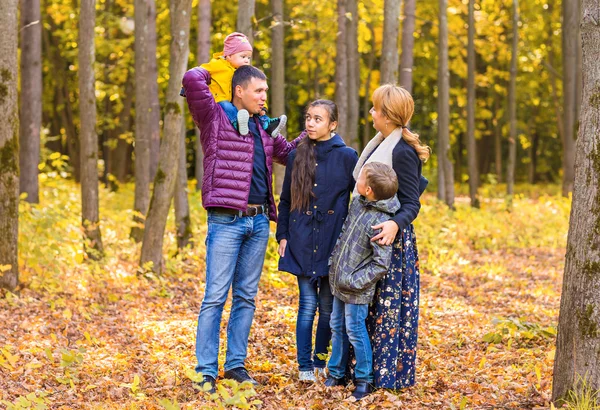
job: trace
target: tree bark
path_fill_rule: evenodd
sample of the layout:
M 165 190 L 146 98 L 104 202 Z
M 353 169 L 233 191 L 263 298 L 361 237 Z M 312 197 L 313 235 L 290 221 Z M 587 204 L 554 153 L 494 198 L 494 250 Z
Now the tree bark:
M 454 206 L 454 173 L 451 158 L 451 153 L 449 137 L 449 117 L 450 113 L 449 104 L 449 80 L 448 57 L 448 38 L 447 15 L 447 0 L 439 0 L 440 11 L 439 18 L 439 49 L 438 56 L 439 60 L 438 67 L 438 143 L 439 147 L 438 160 L 438 198 L 443 201 L 452 209 Z
M 336 85 L 335 90 L 335 101 L 339 112 L 338 131 L 339 135 L 343 137 L 346 143 L 350 144 L 348 137 L 348 71 L 348 61 L 346 41 L 346 0 L 337 0 L 337 19 L 338 27 L 336 36 L 335 81 Z
M 368 27 L 371 34 L 371 39 L 370 43 L 371 49 L 368 57 L 367 68 L 368 72 L 364 91 L 363 107 L 364 125 L 361 150 L 365 148 L 371 138 L 372 128 L 373 130 L 372 124 L 369 120 L 370 116 L 369 108 L 371 103 L 371 88 L 370 90 L 372 73 L 374 69 L 376 53 L 375 35 L 373 22 L 369 22 Z
M 119 116 L 119 125 L 114 132 L 115 138 L 117 138 L 117 143 L 116 147 L 111 154 L 111 159 L 109 168 L 109 172 L 116 177 L 117 180 L 122 183 L 126 181 L 130 162 L 131 160 L 131 146 L 123 136 L 130 130 L 131 122 L 131 111 L 133 100 L 134 88 L 132 82 L 128 80 L 125 85 L 125 98 L 123 102 L 123 108 Z
M 2 32 L 0 39 L 0 125 L 0 180 L 0 288 L 15 290 L 18 284 L 18 213 L 19 191 L 19 126 L 17 86 L 18 76 L 17 52 L 18 46 L 18 19 L 17 14 L 18 4 L 17 0 L 1 0 L 0 5 L 0 25 Z
M 173 165 L 178 163 L 183 115 L 183 101 L 179 95 L 181 85 L 181 81 L 187 67 L 189 48 L 189 40 L 191 5 L 192 0 L 170 0 L 171 42 L 170 47 L 169 80 L 167 89 L 164 122 L 164 136 L 160 152 L 159 165 L 155 178 L 151 202 L 148 212 L 144 233 L 141 253 L 140 264 L 144 269 L 150 268 L 147 262 L 152 262 L 151 270 L 158 273 L 162 272 L 162 251 L 164 234 L 168 213 L 173 195 L 178 171 L 178 167 Z
M 402 41 L 401 46 L 402 50 L 401 54 L 400 71 L 400 77 L 399 84 L 412 94 L 412 72 L 414 61 L 414 33 L 416 25 L 416 0 L 404 0 L 404 19 L 402 27 Z
M 40 159 L 40 132 L 42 116 L 42 54 L 41 17 L 40 0 L 22 0 L 21 7 L 21 101 L 20 126 L 20 152 L 19 156 L 20 170 L 20 191 L 27 193 L 26 201 L 39 204 L 38 166 Z
M 285 86 L 284 25 L 284 4 L 283 0 L 271 0 L 274 23 L 271 30 L 272 35 L 271 44 L 272 51 L 271 92 L 270 106 L 272 117 L 277 117 L 285 113 Z M 275 193 L 281 193 L 282 189 L 285 172 L 285 167 L 278 164 L 274 164 L 275 188 Z
M 190 244 L 191 234 L 191 226 L 189 206 L 188 196 L 187 175 L 186 140 L 186 133 L 185 118 L 181 122 L 181 127 L 177 176 L 175 191 L 175 197 L 174 201 L 177 242 L 178 249 L 182 249 Z
M 238 0 L 238 12 L 236 26 L 238 32 L 245 34 L 248 38 L 252 45 L 254 40 L 253 33 L 253 20 L 255 12 L 255 0 Z
M 84 249 L 90 259 L 99 259 L 103 252 L 99 222 L 98 154 L 98 137 L 96 131 L 96 106 L 94 65 L 95 61 L 95 0 L 81 0 L 79 32 L 79 82 L 80 96 L 79 100 L 81 125 L 81 185 L 82 207 L 82 221 L 85 238 Z
M 380 84 L 396 83 L 398 78 L 398 68 L 399 64 L 398 59 L 398 38 L 399 28 L 400 6 L 400 0 L 384 0 L 384 14 L 383 35 L 381 61 L 381 77 Z
M 211 38 L 211 0 L 199 0 L 198 7 L 198 34 L 197 47 L 198 63 L 199 65 L 210 61 Z M 203 161 L 204 155 L 200 141 L 200 130 L 195 126 L 196 137 L 195 154 L 196 154 L 195 167 L 196 190 L 200 190 L 202 186 L 202 181 L 204 176 Z
M 468 69 L 467 92 L 467 152 L 469 183 L 469 189 L 471 206 L 476 208 L 480 207 L 477 191 L 479 185 L 478 160 L 475 135 L 475 109 L 476 101 L 475 78 L 476 74 L 475 69 L 475 53 L 474 38 L 475 34 L 474 19 L 474 0 L 469 0 L 468 9 L 468 38 L 467 61 Z
M 346 0 L 347 13 L 348 17 L 346 21 L 348 66 L 348 99 L 347 140 L 350 146 L 356 149 L 358 146 L 358 125 L 360 101 L 359 91 L 360 77 L 360 62 L 358 48 L 358 5 L 357 0 Z
M 160 138 L 160 108 L 158 98 L 158 94 L 156 50 L 156 9 L 155 0 L 135 0 L 135 40 L 134 44 L 135 54 L 135 116 L 135 190 L 134 209 L 137 214 L 134 218 L 136 225 L 132 228 L 131 238 L 139 242 L 143 236 L 144 217 L 148 210 L 150 195 L 150 181 L 156 173 L 156 169 L 159 152 Z
M 581 28 L 583 51 L 583 95 L 580 115 L 580 124 L 576 146 L 576 156 L 575 179 L 567 245 L 567 249 L 559 317 L 552 397 L 554 401 L 564 398 L 570 390 L 578 390 L 578 379 L 586 377 L 588 386 L 596 392 L 600 387 L 600 287 L 600 71 L 600 3 L 596 0 L 583 0 Z
M 502 135 L 500 122 L 500 118 L 495 118 L 498 114 L 500 107 L 499 95 L 495 93 L 494 102 L 494 114 L 493 123 L 495 160 L 495 170 L 498 183 L 502 182 L 503 178 L 502 161 Z
M 578 89 L 578 62 L 580 42 L 578 39 L 580 35 L 579 30 L 580 15 L 579 0 L 562 1 L 563 13 L 563 112 L 564 116 L 563 147 L 563 175 L 562 192 L 563 196 L 568 196 L 569 192 L 573 192 L 573 187 L 575 167 L 575 143 L 577 120 L 577 106 L 581 101 L 577 99 Z
M 514 193 L 514 181 L 516 162 L 517 136 L 516 92 L 517 60 L 518 38 L 518 23 L 519 19 L 518 4 L 518 0 L 513 0 L 513 26 L 511 56 L 511 62 L 508 98 L 510 132 L 509 139 L 509 152 L 507 168 L 507 194 L 510 198 Z

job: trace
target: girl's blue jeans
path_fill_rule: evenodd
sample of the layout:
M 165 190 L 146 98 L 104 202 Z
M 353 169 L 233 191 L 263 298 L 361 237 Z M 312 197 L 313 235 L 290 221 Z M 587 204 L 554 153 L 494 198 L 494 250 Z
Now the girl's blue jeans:
M 328 355 L 328 348 L 331 338 L 330 319 L 333 303 L 333 297 L 329 285 L 328 277 L 321 278 L 319 288 L 316 283 L 310 284 L 311 278 L 298 276 L 299 294 L 299 306 L 296 327 L 297 357 L 300 371 L 311 371 L 315 368 L 324 368 L 326 364 L 326 360 L 318 356 Z M 313 325 L 317 309 L 318 307 L 319 315 L 317 326 L 314 353 L 313 352 L 312 343 Z
M 226 115 L 231 123 L 234 127 L 234 128 L 238 129 L 237 118 L 238 109 L 229 101 L 222 101 L 218 103 L 223 109 Z M 262 128 L 267 131 L 269 124 L 269 117 L 265 115 L 259 116 L 259 120 Z

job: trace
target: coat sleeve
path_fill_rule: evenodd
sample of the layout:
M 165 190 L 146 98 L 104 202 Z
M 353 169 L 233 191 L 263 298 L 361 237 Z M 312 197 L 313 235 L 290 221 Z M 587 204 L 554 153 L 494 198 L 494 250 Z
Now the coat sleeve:
M 289 153 L 296 148 L 297 144 L 304 138 L 307 136 L 307 132 L 303 131 L 297 138 L 290 142 L 287 141 L 285 137 L 280 134 L 274 140 L 273 153 L 273 157 L 276 162 L 282 165 L 286 165 Z
M 209 85 L 211 81 L 210 74 L 204 68 L 196 67 L 186 72 L 182 81 L 185 92 L 186 98 L 190 112 L 195 123 L 201 131 L 206 126 L 215 120 L 218 112 L 218 107 L 209 89 Z
M 360 293 L 375 285 L 380 279 L 384 277 L 388 270 L 391 263 L 392 253 L 392 245 L 382 246 L 377 243 L 377 241 L 370 241 L 370 238 L 376 233 L 368 232 L 368 237 L 367 239 L 371 247 L 373 253 L 370 261 L 364 265 L 359 267 L 351 274 L 351 278 L 348 282 L 349 289 L 343 289 L 342 283 L 340 286 L 341 289 L 354 293 Z
M 285 171 L 285 175 L 278 207 L 278 219 L 276 233 L 276 239 L 279 243 L 282 239 L 289 239 L 289 218 L 291 202 L 291 178 L 295 154 L 295 150 L 291 152 L 288 158 L 288 164 Z
M 402 149 L 393 153 L 393 168 L 397 175 L 398 179 L 398 191 L 397 196 L 401 205 L 399 212 L 392 218 L 401 231 L 414 221 L 418 214 L 421 206 L 419 199 L 420 195 L 419 187 L 420 179 L 420 160 L 414 151 L 407 149 Z

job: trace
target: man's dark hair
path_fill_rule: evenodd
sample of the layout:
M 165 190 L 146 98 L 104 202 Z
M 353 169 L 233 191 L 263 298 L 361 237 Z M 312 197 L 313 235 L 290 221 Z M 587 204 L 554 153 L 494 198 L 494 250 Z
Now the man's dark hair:
M 232 82 L 232 90 L 235 95 L 235 88 L 239 85 L 244 89 L 247 87 L 249 82 L 254 78 L 265 81 L 268 79 L 263 72 L 257 68 L 253 66 L 249 65 L 244 65 L 236 69 L 233 75 Z

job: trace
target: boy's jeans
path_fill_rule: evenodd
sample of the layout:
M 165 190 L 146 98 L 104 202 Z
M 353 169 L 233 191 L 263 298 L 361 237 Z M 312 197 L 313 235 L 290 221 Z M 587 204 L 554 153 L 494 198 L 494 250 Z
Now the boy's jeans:
M 355 379 L 373 383 L 373 367 L 372 350 L 365 322 L 368 314 L 368 304 L 354 305 L 356 304 L 347 304 L 335 297 L 334 296 L 333 309 L 331 316 L 332 342 L 332 354 L 328 364 L 329 374 L 336 379 L 340 379 L 345 376 L 348 357 L 349 340 L 354 349 L 356 358 L 355 375 Z
M 269 221 L 266 213 L 251 217 L 240 217 L 208 210 L 208 230 L 206 240 L 206 284 L 203 302 L 199 313 L 196 342 L 197 372 L 217 378 L 218 371 L 219 332 L 223 308 L 230 288 L 232 288 L 232 305 L 227 330 L 227 344 L 226 359 L 224 367 L 225 371 L 244 366 L 247 353 L 248 339 L 255 309 L 255 298 L 262 269 L 269 235 Z
M 299 305 L 296 326 L 297 358 L 300 371 L 311 371 L 315 368 L 324 368 L 326 362 L 318 357 L 318 354 L 327 354 L 327 350 L 331 339 L 330 318 L 332 309 L 333 299 L 329 285 L 328 277 L 322 278 L 320 286 L 317 290 L 317 283 L 311 284 L 311 278 L 298 276 L 299 294 Z M 319 310 L 319 317 L 316 332 L 314 354 L 314 362 L 312 356 L 312 337 L 313 325 L 317 309 Z

